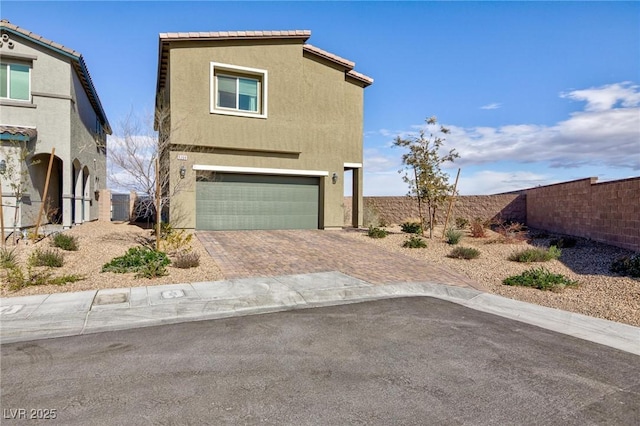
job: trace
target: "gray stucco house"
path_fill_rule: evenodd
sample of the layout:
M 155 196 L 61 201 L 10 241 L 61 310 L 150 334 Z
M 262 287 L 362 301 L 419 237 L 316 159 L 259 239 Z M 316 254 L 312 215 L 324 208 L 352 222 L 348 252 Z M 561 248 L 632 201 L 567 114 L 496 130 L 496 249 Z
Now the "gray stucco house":
M 51 150 L 55 147 L 55 154 L 47 197 L 45 201 L 46 213 L 43 222 L 52 221 L 60 223 L 66 228 L 96 219 L 98 215 L 97 191 L 106 186 L 106 139 L 112 131 L 82 55 L 78 52 L 19 27 L 3 19 L 0 24 L 0 173 L 3 207 L 6 228 L 13 228 L 15 212 L 18 208 L 17 227 L 23 228 L 35 225 L 42 200 Z M 16 200 L 15 192 L 11 187 L 7 170 L 11 162 L 19 163 L 19 150 L 25 148 L 31 153 L 26 162 L 17 166 L 24 171 L 25 189 L 21 200 Z

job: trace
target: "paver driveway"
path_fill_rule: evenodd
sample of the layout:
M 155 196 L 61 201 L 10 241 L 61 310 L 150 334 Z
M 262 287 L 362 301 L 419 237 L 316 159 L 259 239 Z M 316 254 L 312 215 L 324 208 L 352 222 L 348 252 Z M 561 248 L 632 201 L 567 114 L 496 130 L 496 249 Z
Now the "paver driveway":
M 426 262 L 355 240 L 344 234 L 351 231 L 293 230 L 279 230 L 277 231 L 200 231 L 196 233 L 197 237 L 217 263 L 227 279 L 263 276 L 272 276 L 334 271 L 338 271 L 373 284 L 382 284 L 406 282 L 427 282 L 468 287 L 477 287 L 472 280 L 454 271 Z

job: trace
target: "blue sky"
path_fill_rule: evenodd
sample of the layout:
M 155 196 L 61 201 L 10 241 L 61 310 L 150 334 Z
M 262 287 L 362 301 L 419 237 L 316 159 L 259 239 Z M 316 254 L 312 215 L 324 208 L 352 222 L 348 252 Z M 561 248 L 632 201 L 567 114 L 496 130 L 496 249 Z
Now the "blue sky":
M 356 62 L 356 70 L 374 78 L 376 83 L 366 89 L 364 135 L 365 195 L 403 195 L 408 191 L 399 174 L 401 151 L 390 146 L 395 136 L 414 133 L 432 114 L 452 130 L 444 148 L 455 148 L 461 156 L 449 171 L 453 178 L 458 167 L 462 169 L 459 186 L 460 194 L 488 194 L 594 176 L 602 181 L 640 176 L 640 2 L 206 2 L 17 2 L 1 0 L 0 15 L 15 24 L 83 53 L 109 120 L 114 128 L 132 109 L 142 115 L 152 112 L 157 68 L 158 32 L 188 31 L 311 29 L 311 44 Z

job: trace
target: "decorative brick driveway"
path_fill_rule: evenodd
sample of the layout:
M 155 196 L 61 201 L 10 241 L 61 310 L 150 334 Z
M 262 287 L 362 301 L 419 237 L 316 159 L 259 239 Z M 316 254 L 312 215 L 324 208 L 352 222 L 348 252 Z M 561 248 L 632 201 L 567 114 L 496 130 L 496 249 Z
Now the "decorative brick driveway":
M 217 263 L 226 279 L 338 271 L 373 284 L 409 282 L 429 282 L 467 287 L 474 287 L 473 281 L 463 275 L 436 265 L 386 250 L 365 242 L 355 240 L 344 234 L 350 231 L 291 230 L 275 231 L 199 231 L 196 235 L 208 252 Z

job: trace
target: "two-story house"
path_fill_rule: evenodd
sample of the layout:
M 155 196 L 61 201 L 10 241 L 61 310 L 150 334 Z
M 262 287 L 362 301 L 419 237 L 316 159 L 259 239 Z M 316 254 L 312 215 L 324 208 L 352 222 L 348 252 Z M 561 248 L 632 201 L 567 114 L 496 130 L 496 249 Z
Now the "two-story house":
M 306 43 L 312 33 L 306 30 L 289 31 L 261 31 L 166 33 L 160 34 L 156 103 L 157 111 L 171 112 L 166 122 L 157 115 L 156 123 L 162 140 L 167 140 L 169 148 L 161 152 L 161 161 L 169 166 L 170 182 L 162 191 L 170 197 L 169 218 L 176 227 L 206 230 L 255 229 L 319 229 L 340 228 L 345 224 L 344 191 L 345 173 L 351 174 L 353 201 L 351 222 L 355 227 L 362 224 L 363 112 L 364 88 L 374 83 L 371 78 L 354 71 L 354 63 Z
M 111 133 L 110 126 L 82 55 L 78 52 L 3 20 L 0 24 L 0 176 L 5 227 L 11 229 L 17 216 L 16 228 L 23 228 L 35 225 L 42 204 L 46 178 L 52 151 L 55 147 L 42 224 L 52 220 L 67 227 L 96 219 L 98 215 L 97 191 L 106 187 L 106 135 Z M 22 149 L 29 157 L 20 154 Z

